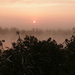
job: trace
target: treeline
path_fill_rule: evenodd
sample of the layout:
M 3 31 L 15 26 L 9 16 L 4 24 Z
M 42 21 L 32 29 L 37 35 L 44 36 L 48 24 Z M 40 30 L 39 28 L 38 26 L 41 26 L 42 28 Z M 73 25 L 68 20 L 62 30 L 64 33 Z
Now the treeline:
M 69 39 L 65 39 L 65 43 L 64 41 L 65 46 L 62 44 L 57 44 L 57 42 L 51 38 L 49 38 L 46 40 L 39 41 L 36 37 L 32 36 L 30 36 L 26 35 L 22 40 L 18 31 L 17 32 L 18 37 L 17 42 L 13 42 L 12 44 L 12 48 L 9 48 L 8 46 L 7 50 L 4 51 L 3 46 L 3 42 L 5 42 L 5 40 L 1 40 L 0 42 L 0 46 L 2 47 L 0 51 L 0 75 L 75 75 L 75 37 L 73 34 L 72 37 Z
M 34 34 L 37 35 L 45 33 L 48 34 L 52 34 L 56 35 L 59 34 L 57 35 L 61 34 L 62 36 L 62 34 L 66 35 L 67 33 L 67 35 L 72 33 L 72 30 L 68 30 L 70 29 L 66 30 L 58 29 L 59 30 L 49 29 L 51 30 L 47 29 L 45 30 L 36 28 L 35 30 L 34 28 L 31 30 L 20 30 L 14 27 L 15 28 L 4 28 L 0 27 L 0 35 L 3 34 L 7 34 L 5 35 L 10 34 L 15 34 L 16 31 L 20 31 L 21 35 L 24 34 L 25 34 L 29 35 L 27 34 L 32 35 Z
M 49 38 L 47 37 L 52 37 L 54 39 L 59 43 L 62 43 L 63 42 L 65 38 L 67 38 L 71 36 L 73 32 L 72 30 L 64 30 L 60 29 L 56 30 L 50 30 L 46 29 L 48 30 L 38 29 L 34 29 L 34 28 L 31 30 L 20 30 L 16 28 L 4 28 L 0 27 L 0 39 L 4 39 L 10 41 L 8 40 L 13 40 L 14 42 L 17 38 L 17 36 L 15 34 L 16 31 L 20 31 L 21 35 L 21 38 L 25 37 L 25 35 L 30 35 L 28 36 L 32 35 L 35 36 L 40 40 L 45 40 Z

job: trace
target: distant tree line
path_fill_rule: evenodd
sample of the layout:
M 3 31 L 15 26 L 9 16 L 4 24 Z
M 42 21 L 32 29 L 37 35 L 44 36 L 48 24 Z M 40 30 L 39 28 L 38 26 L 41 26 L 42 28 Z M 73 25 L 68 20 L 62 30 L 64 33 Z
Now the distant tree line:
M 23 37 L 25 37 L 25 35 L 30 35 L 28 36 L 32 35 L 36 37 L 40 40 L 45 40 L 49 37 L 51 36 L 53 39 L 57 40 L 57 42 L 61 42 L 64 40 L 63 39 L 70 37 L 72 35 L 73 31 L 68 29 L 69 30 L 64 30 L 60 29 L 56 30 L 52 29 L 47 29 L 45 30 L 36 28 L 35 30 L 34 28 L 30 30 L 20 30 L 16 28 L 4 28 L 0 27 L 0 39 L 5 39 L 5 40 L 9 39 L 12 40 L 16 40 L 17 38 L 15 34 L 16 31 L 20 31 L 21 35 L 21 39 Z M 59 37 L 62 39 L 57 38 Z M 61 40 L 62 40 L 62 41 L 61 41 Z
M 59 29 L 57 30 L 51 29 L 47 29 L 45 30 L 36 28 L 35 30 L 34 28 L 31 30 L 23 30 L 25 29 L 21 30 L 20 30 L 14 27 L 15 28 L 4 28 L 0 27 L 0 35 L 5 34 L 5 35 L 9 34 L 13 35 L 11 34 L 15 34 L 16 31 L 20 31 L 21 35 L 24 34 L 31 35 L 35 35 L 44 34 L 42 33 L 46 34 L 50 34 L 59 35 L 59 34 L 64 35 L 62 34 L 67 35 L 71 35 L 72 34 L 72 30 L 68 30 L 70 29 L 66 30 Z
M 0 46 L 2 47 L 0 51 L 0 75 L 75 75 L 75 35 L 71 35 L 73 36 L 69 39 L 65 39 L 65 40 L 64 44 L 66 45 L 61 44 L 57 44 L 57 42 L 51 38 L 51 37 L 46 40 L 43 40 L 41 41 L 36 38 L 37 37 L 31 36 L 26 35 L 23 39 L 20 37 L 20 33 L 17 31 L 18 38 L 17 41 L 12 43 L 12 47 L 11 48 L 7 47 L 7 50 L 4 50 L 3 47 L 3 42 L 5 42 L 5 40 L 1 40 L 0 42 Z

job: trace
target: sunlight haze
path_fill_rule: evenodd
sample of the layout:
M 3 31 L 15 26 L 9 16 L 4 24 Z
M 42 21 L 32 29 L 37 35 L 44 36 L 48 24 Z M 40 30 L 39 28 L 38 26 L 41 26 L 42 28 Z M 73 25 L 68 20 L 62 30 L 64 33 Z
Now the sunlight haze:
M 5 27 L 12 28 L 10 27 L 15 27 L 21 29 L 30 29 L 34 28 L 47 29 L 60 29 L 58 28 L 65 29 L 72 29 L 75 25 L 75 0 L 0 0 L 0 26 Z M 34 23 L 37 25 L 34 25 L 33 22 L 34 20 L 38 22 Z

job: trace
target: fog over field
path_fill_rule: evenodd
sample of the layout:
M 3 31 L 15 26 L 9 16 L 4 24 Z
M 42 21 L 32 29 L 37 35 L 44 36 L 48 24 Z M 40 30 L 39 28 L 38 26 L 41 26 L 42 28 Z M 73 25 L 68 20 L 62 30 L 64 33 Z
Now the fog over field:
M 50 37 L 55 40 L 56 40 L 58 44 L 62 43 L 66 40 L 64 39 L 69 39 L 73 33 L 73 32 L 72 28 L 71 30 L 64 30 L 60 29 L 56 30 L 52 29 L 50 30 L 46 29 L 48 30 L 38 29 L 39 28 L 35 29 L 34 28 L 31 30 L 20 30 L 16 28 L 9 28 L 11 29 L 7 28 L 4 28 L 0 27 L 0 40 L 5 40 L 4 45 L 4 47 L 11 47 L 11 43 L 17 41 L 18 37 L 19 36 L 15 33 L 18 31 L 20 32 L 20 36 L 23 40 L 26 35 L 27 35 L 31 36 L 29 35 L 37 37 L 39 40 L 46 40 Z

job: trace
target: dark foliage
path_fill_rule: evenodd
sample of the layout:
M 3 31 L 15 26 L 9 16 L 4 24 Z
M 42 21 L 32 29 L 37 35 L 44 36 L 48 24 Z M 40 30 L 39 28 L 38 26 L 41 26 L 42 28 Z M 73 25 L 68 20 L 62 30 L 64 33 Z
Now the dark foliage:
M 75 38 L 74 34 L 71 38 L 72 39 L 65 39 L 65 46 L 66 44 L 65 48 L 62 44 L 57 44 L 57 43 L 54 39 L 53 41 L 50 37 L 48 40 L 44 40 L 40 41 L 35 37 L 34 36 L 30 36 L 26 35 L 23 40 L 22 38 L 21 40 L 19 32 L 17 31 L 18 38 L 17 42 L 13 42 L 12 44 L 12 48 L 6 48 L 8 49 L 4 51 L 0 50 L 0 75 L 75 75 Z M 1 47 L 4 41 L 5 43 L 5 40 L 1 40 L 3 41 L 0 41 L 0 42 Z

